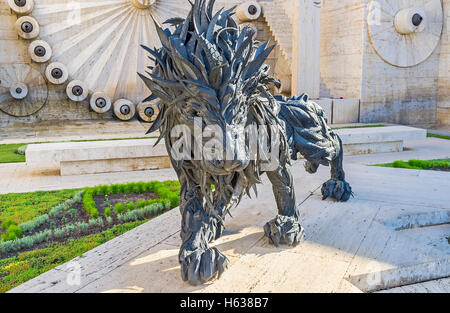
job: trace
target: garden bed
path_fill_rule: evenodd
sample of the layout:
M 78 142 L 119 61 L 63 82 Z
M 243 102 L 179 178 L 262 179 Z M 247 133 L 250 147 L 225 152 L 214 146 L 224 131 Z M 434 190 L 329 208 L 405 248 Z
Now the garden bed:
M 166 211 L 178 206 L 179 198 L 179 182 L 161 182 L 153 181 L 134 183 L 105 185 L 79 190 L 62 191 L 52 196 L 59 195 L 58 200 L 72 194 L 70 198 L 44 210 L 36 195 L 20 194 L 3 195 L 3 197 L 14 199 L 22 197 L 31 197 L 34 201 L 30 206 L 30 211 L 35 213 L 25 218 L 21 215 L 11 218 L 11 212 L 5 215 L 4 211 L 0 211 L 1 230 L 0 253 L 0 291 L 5 291 L 25 281 L 67 261 L 91 249 L 99 244 L 103 243 L 99 234 L 108 234 L 108 240 L 114 237 L 113 234 L 121 234 Z M 54 254 L 53 261 L 43 267 L 33 261 L 25 262 L 26 266 L 18 261 L 48 250 L 49 248 Z M 29 270 L 38 266 L 39 270 L 29 271 L 29 276 L 24 276 L 15 283 L 10 282 L 18 262 Z M 96 238 L 96 244 L 82 244 L 74 251 L 65 249 L 66 245 L 77 246 L 79 242 L 84 242 L 89 238 Z M 41 196 L 48 201 L 45 193 L 40 192 Z M 58 255 L 58 251 L 64 251 L 64 256 Z

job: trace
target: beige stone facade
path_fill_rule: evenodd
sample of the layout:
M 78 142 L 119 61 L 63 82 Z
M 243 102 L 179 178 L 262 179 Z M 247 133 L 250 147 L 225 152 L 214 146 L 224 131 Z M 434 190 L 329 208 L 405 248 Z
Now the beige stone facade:
M 267 60 L 273 74 L 282 81 L 282 89 L 277 91 L 287 95 L 296 94 L 306 91 L 314 98 L 360 99 L 359 122 L 390 122 L 403 124 L 426 125 L 441 123 L 450 124 L 450 0 L 441 0 L 443 25 L 439 43 L 427 59 L 416 66 L 400 67 L 388 64 L 374 47 L 368 26 L 371 0 L 323 1 L 303 0 L 257 0 L 262 12 L 256 18 L 238 22 L 255 27 L 258 41 L 269 40 L 277 46 Z M 41 16 L 42 6 L 50 4 L 48 0 L 35 0 L 36 20 L 44 25 L 41 29 L 42 37 L 51 39 L 56 55 L 50 61 L 67 60 L 69 70 L 80 67 L 74 74 L 69 72 L 69 80 L 81 78 L 76 75 L 87 76 L 90 92 L 106 91 L 113 102 L 120 98 L 129 98 L 135 105 L 147 95 L 137 79 L 131 79 L 132 71 L 115 73 L 115 66 L 102 63 L 109 48 L 113 52 L 112 45 L 107 45 L 111 40 L 126 41 L 119 32 L 112 32 L 96 50 L 90 45 L 91 56 L 85 58 L 87 62 L 73 65 L 68 57 L 60 50 L 65 46 L 58 41 L 64 32 L 54 36 L 48 35 L 51 28 L 51 15 L 46 19 Z M 43 108 L 31 115 L 22 117 L 9 116 L 0 111 L 0 125 L 11 123 L 47 120 L 108 119 L 113 118 L 112 110 L 103 114 L 94 113 L 89 106 L 89 98 L 81 102 L 70 101 L 66 94 L 66 84 L 55 85 L 48 82 L 48 98 Z M 28 47 L 31 41 L 20 38 L 15 27 L 17 16 L 10 8 L 7 0 L 0 0 L 0 68 L 14 63 L 27 64 L 44 75 L 47 63 L 40 64 L 31 61 L 28 52 Z M 179 15 L 188 8 L 175 0 L 157 0 L 154 9 L 164 19 L 168 14 Z M 99 14 L 99 22 L 109 19 L 106 26 L 120 24 L 120 12 L 114 17 L 111 12 Z M 240 0 L 224 1 L 218 0 L 218 6 L 230 7 L 252 2 Z M 81 34 L 89 32 L 92 24 L 83 22 L 86 17 L 82 15 L 82 26 L 76 30 Z M 82 54 L 86 48 L 72 37 L 76 54 Z M 97 68 L 102 72 L 95 80 L 88 71 Z M 126 51 L 127 57 L 136 58 L 136 48 Z M 410 0 L 409 3 L 420 5 L 423 0 Z M 157 46 L 158 40 L 147 38 Z M 392 0 L 379 0 L 382 5 Z M 113 88 L 107 85 L 116 80 Z M 132 66 L 145 65 L 131 62 Z M 396 54 L 395 48 L 391 48 L 391 53 Z M 132 42 L 140 38 L 131 37 Z M 139 30 L 139 22 L 134 27 Z M 110 58 L 118 57 L 111 53 Z M 66 0 L 59 0 L 60 5 Z M 149 31 L 149 36 L 155 35 Z
M 370 40 L 367 23 L 369 14 L 368 9 L 370 1 L 366 0 L 332 1 L 326 0 L 322 3 L 321 61 L 321 96 L 330 97 L 360 98 L 360 122 L 388 122 L 404 124 L 429 125 L 440 121 L 445 122 L 446 109 L 441 109 L 450 106 L 449 42 L 448 15 L 450 4 L 448 0 L 443 1 L 444 25 L 439 44 L 425 61 L 417 65 L 405 68 L 394 66 L 385 62 L 376 52 Z M 391 53 L 403 53 L 392 48 Z M 393 1 L 380 1 L 386 3 Z

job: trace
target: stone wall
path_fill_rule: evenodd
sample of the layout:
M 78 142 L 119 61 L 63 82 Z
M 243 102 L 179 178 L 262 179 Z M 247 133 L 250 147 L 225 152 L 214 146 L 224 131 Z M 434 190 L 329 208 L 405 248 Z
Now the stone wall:
M 320 97 L 349 98 L 360 98 L 361 92 L 363 41 L 364 33 L 364 0 L 348 0 L 344 1 L 326 0 L 322 0 L 321 33 L 321 45 L 320 64 L 321 84 Z
M 364 42 L 361 99 L 360 113 L 361 115 L 360 122 L 387 122 L 403 124 L 423 125 L 434 124 L 436 121 L 436 112 L 438 88 L 437 79 L 439 71 L 439 46 L 428 59 L 419 65 L 408 68 L 401 68 L 390 65 L 383 61 L 376 53 L 368 37 L 366 21 L 363 26 L 364 28 Z M 371 1 L 365 0 L 366 5 Z M 366 10 L 363 17 L 367 16 Z
M 282 90 L 290 90 L 291 74 L 291 70 L 289 62 L 285 59 L 281 52 L 280 47 L 277 45 L 270 54 L 266 62 L 270 67 L 270 74 L 274 76 L 281 81 L 282 85 Z M 263 17 L 260 17 L 258 20 L 252 23 L 257 29 L 257 33 L 256 40 L 262 42 L 269 41 L 272 45 L 277 43 Z M 273 91 L 277 92 L 276 90 Z
M 90 110 L 88 99 L 82 102 L 74 102 L 69 100 L 66 95 L 65 90 L 66 84 L 58 86 L 48 83 L 48 98 L 46 103 L 42 109 L 36 113 L 30 116 L 21 118 L 9 116 L 0 111 L 0 125 L 4 125 L 12 123 L 16 123 L 40 121 L 63 120 L 96 119 L 113 119 L 111 111 L 104 114 L 98 114 Z M 27 51 L 28 45 L 30 41 L 24 40 L 19 38 L 14 27 L 17 17 L 10 9 L 6 0 L 0 0 L 0 66 L 15 63 L 28 64 L 39 71 L 43 76 L 46 64 L 41 65 L 31 61 Z M 271 73 L 284 82 L 284 88 L 290 89 L 291 77 L 290 64 L 282 55 L 279 47 L 276 47 L 269 57 L 268 62 L 271 67 Z M 258 31 L 257 39 L 262 42 L 268 40 L 273 44 L 276 42 L 270 30 L 262 16 L 258 20 L 252 23 Z M 228 1 L 217 1 L 216 9 L 218 9 L 223 5 L 227 8 L 243 2 L 239 0 L 232 0 Z
M 0 125 L 4 125 L 14 123 L 40 121 L 62 120 L 95 119 L 112 118 L 112 114 L 99 115 L 90 111 L 88 102 L 86 101 L 79 103 L 73 102 L 68 99 L 65 93 L 65 85 L 59 86 L 48 84 L 48 97 L 47 102 L 41 110 L 31 116 L 18 118 L 7 115 L 0 111 Z M 40 65 L 36 63 L 32 63 L 27 51 L 29 42 L 19 38 L 14 28 L 14 24 L 17 18 L 11 11 L 6 0 L 0 0 L 0 67 L 9 64 L 17 63 L 28 64 L 42 73 L 44 73 L 45 65 Z
M 439 87 L 438 94 L 438 101 L 437 120 L 442 124 L 450 125 L 450 0 L 443 0 L 444 10 L 444 29 L 442 37 L 440 55 L 439 73 L 438 86 Z
M 360 117 L 360 122 L 388 122 L 404 124 L 427 125 L 436 123 L 436 113 L 438 98 L 441 107 L 450 106 L 449 75 L 449 37 L 448 27 L 445 29 L 441 44 L 427 60 L 419 65 L 408 68 L 400 68 L 388 64 L 379 57 L 372 46 L 369 38 L 367 26 L 367 6 L 370 0 L 360 0 L 338 1 L 324 0 L 322 5 L 321 56 L 321 97 L 348 98 L 361 98 Z M 446 8 L 444 15 L 448 15 L 449 0 L 444 0 Z

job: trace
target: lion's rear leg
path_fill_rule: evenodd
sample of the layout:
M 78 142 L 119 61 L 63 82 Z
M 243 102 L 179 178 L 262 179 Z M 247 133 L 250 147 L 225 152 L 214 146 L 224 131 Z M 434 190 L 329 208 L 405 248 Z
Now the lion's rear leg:
M 189 190 L 182 188 L 180 209 L 182 216 L 182 226 L 181 233 L 182 245 L 179 252 L 179 262 L 181 266 L 181 271 L 182 279 L 188 282 L 192 285 L 197 285 L 208 281 L 223 273 L 229 263 L 227 259 L 216 247 L 209 247 L 209 242 L 213 240 L 216 235 L 211 222 L 213 218 L 203 207 L 203 199 L 199 189 L 195 187 Z
M 296 205 L 295 194 L 293 186 L 293 179 L 289 170 L 285 167 L 281 167 L 277 171 L 267 172 L 268 177 L 271 181 L 275 198 L 277 203 L 278 211 L 278 215 L 264 226 L 265 235 L 274 245 L 278 246 L 279 244 L 296 245 L 304 238 L 304 230 L 299 221 L 298 209 Z

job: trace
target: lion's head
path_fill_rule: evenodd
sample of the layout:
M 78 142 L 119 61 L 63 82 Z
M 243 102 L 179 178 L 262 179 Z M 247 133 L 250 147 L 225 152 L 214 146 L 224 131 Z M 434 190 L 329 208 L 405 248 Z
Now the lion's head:
M 153 94 L 147 100 L 159 98 L 159 114 L 149 132 L 160 130 L 161 136 L 170 142 L 170 132 L 174 126 L 181 124 L 186 126 L 194 133 L 195 118 L 202 118 L 202 129 L 209 125 L 217 125 L 222 132 L 223 146 L 230 145 L 234 137 L 229 133 L 251 124 L 265 125 L 282 124 L 277 116 L 279 110 L 277 102 L 270 94 L 268 86 L 271 82 L 279 87 L 279 81 L 269 75 L 269 66 L 264 63 L 274 46 L 269 47 L 267 42 L 260 45 L 254 40 L 254 31 L 248 27 L 239 28 L 232 17 L 234 8 L 227 10 L 222 9 L 213 15 L 214 0 L 196 0 L 186 18 L 172 18 L 163 24 L 170 24 L 171 28 L 163 28 L 155 21 L 156 27 L 162 46 L 158 49 L 143 48 L 147 50 L 155 64 L 147 73 L 149 77 L 139 74 Z M 201 170 L 215 176 L 226 175 L 237 172 L 242 173 L 251 164 L 247 144 L 229 160 L 202 160 L 199 166 Z M 251 172 L 259 172 L 255 169 Z

